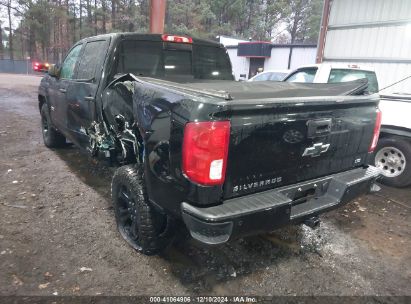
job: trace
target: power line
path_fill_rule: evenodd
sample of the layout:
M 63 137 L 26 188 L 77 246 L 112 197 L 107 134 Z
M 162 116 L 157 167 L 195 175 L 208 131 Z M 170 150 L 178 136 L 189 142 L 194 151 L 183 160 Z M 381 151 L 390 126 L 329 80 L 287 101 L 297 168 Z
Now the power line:
M 401 79 L 400 80 L 389 85 L 379 90 L 378 93 L 383 90 L 393 86 L 397 84 L 410 78 L 411 78 L 411 75 L 407 76 L 405 78 Z

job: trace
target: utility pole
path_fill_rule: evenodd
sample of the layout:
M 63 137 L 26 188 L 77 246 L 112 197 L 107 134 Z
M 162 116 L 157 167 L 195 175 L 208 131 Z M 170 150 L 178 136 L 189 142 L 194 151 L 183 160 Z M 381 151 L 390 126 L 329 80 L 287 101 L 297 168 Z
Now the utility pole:
M 14 60 L 13 49 L 13 34 L 12 29 L 11 12 L 11 0 L 9 0 L 8 3 L 7 9 L 8 13 L 9 29 L 9 49 L 10 59 L 13 60 Z
M 320 34 L 318 40 L 317 50 L 316 59 L 316 63 L 321 63 L 323 59 L 324 47 L 325 46 L 326 34 L 328 27 L 330 10 L 331 6 L 330 0 L 325 0 L 324 3 L 323 7 L 323 11 L 321 21 L 321 25 Z
M 165 14 L 166 4 L 166 0 L 151 0 L 150 7 L 150 33 L 155 33 L 160 34 L 164 33 Z
M 1 59 L 5 58 L 3 56 L 3 49 L 4 51 L 3 44 L 3 38 L 2 33 L 1 20 L 0 23 L 0 59 Z
M 82 39 L 82 10 L 83 12 L 82 0 L 79 0 L 79 38 Z

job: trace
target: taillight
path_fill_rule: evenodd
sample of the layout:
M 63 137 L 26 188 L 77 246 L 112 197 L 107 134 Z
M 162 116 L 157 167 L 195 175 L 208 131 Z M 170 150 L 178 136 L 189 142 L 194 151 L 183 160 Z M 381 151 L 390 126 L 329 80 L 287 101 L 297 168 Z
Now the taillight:
M 230 121 L 218 121 L 216 122 L 191 122 L 186 124 L 184 134 L 182 160 L 182 168 L 185 175 L 193 182 L 204 185 L 220 185 L 224 183 L 230 134 Z
M 162 36 L 162 40 L 165 41 L 169 42 L 184 43 L 192 43 L 192 39 L 193 38 L 184 36 L 180 36 L 164 34 Z
M 375 149 L 377 145 L 380 132 L 381 125 L 382 113 L 379 109 L 377 109 L 376 116 L 376 120 L 373 134 L 372 141 L 369 148 L 369 152 L 373 152 Z

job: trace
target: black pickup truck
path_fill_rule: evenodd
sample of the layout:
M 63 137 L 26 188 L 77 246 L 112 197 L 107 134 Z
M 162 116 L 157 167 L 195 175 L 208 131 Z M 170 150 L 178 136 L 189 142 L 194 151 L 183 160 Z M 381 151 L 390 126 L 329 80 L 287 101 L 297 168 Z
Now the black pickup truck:
M 225 49 L 218 43 L 184 36 L 124 33 L 117 33 L 83 39 L 73 46 L 62 64 L 51 67 L 48 74 L 42 79 L 38 96 L 45 145 L 53 148 L 65 145 L 66 139 L 97 158 L 104 159 L 117 168 L 112 181 L 112 198 L 119 231 L 126 241 L 135 249 L 146 254 L 156 254 L 172 240 L 175 224 L 183 221 L 192 237 L 205 244 L 220 244 L 237 237 L 270 231 L 290 223 L 316 223 L 318 214 L 345 204 L 357 196 L 371 191 L 380 171 L 368 164 L 378 139 L 381 118 L 378 95 L 367 95 L 367 83 L 363 81 L 335 84 L 302 84 L 278 82 L 234 82 L 229 58 Z

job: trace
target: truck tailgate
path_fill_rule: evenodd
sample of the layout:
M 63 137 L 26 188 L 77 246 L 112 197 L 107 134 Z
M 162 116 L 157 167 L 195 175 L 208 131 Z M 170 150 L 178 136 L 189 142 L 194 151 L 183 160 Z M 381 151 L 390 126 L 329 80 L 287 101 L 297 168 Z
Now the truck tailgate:
M 367 160 L 369 146 L 372 140 L 376 117 L 376 111 L 379 99 L 377 95 L 369 96 L 351 96 L 280 98 L 259 101 L 253 100 L 231 101 L 224 110 L 216 115 L 231 121 L 231 136 L 228 157 L 226 176 L 224 186 L 224 199 L 234 197 L 291 184 L 347 170 L 365 165 Z

